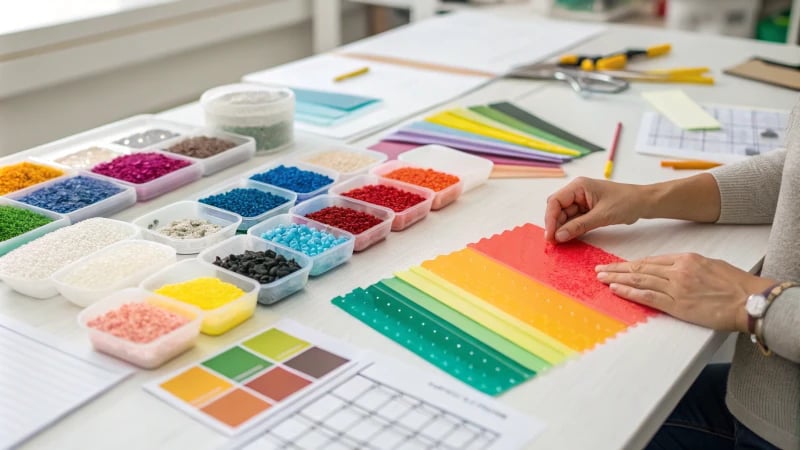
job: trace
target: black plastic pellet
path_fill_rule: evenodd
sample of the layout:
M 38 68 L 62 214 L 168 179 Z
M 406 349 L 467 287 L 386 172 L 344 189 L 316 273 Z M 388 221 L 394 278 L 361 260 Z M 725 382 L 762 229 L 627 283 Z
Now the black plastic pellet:
M 278 255 L 273 250 L 261 251 L 249 251 L 236 255 L 232 254 L 224 258 L 217 256 L 213 264 L 248 277 L 257 281 L 261 284 L 266 284 L 271 283 L 300 269 L 300 265 L 293 259 L 288 260 L 282 255 Z

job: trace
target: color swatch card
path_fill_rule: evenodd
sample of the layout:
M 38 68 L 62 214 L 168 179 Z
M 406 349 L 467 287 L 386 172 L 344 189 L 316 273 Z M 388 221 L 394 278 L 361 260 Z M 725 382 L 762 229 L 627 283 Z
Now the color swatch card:
M 490 398 L 467 390 L 433 374 L 425 374 L 385 358 L 380 358 L 338 377 L 329 388 L 312 396 L 299 407 L 289 413 L 274 416 L 235 442 L 231 447 L 250 450 L 275 449 L 442 449 L 446 450 L 479 449 L 491 450 L 521 448 L 544 429 L 541 422 L 510 409 Z
M 0 448 L 15 447 L 42 429 L 119 383 L 133 372 L 130 368 L 95 354 L 82 355 L 52 343 L 60 341 L 57 336 L 47 334 L 14 320 L 0 316 Z
M 641 95 L 657 110 L 674 124 L 680 128 L 687 130 L 715 130 L 720 128 L 721 124 L 711 115 L 706 112 L 701 106 L 696 103 L 684 92 L 680 90 L 669 90 L 667 91 L 645 92 Z
M 282 321 L 273 327 L 249 337 L 230 347 L 197 363 L 179 370 L 160 380 L 145 386 L 147 390 L 204 423 L 227 434 L 238 433 L 256 424 L 272 412 L 284 407 L 292 400 L 315 388 L 335 374 L 354 364 L 353 359 L 355 351 L 290 321 Z
M 675 158 L 708 160 L 723 163 L 735 162 L 753 156 L 760 155 L 784 146 L 789 118 L 788 111 L 714 105 L 706 105 L 702 107 L 722 124 L 721 130 L 688 131 L 676 126 L 658 113 L 650 112 L 643 115 L 637 139 L 636 149 L 639 154 L 661 155 Z
M 291 88 L 295 95 L 295 119 L 300 122 L 322 126 L 331 126 L 367 113 L 380 105 L 381 100 L 377 98 L 352 95 L 334 92 L 305 89 Z

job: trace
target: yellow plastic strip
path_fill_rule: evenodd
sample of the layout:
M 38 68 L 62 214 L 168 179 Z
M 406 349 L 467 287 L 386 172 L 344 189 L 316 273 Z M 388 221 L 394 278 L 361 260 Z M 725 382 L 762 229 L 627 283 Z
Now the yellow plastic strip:
M 464 291 L 421 267 L 414 267 L 409 270 L 395 273 L 397 277 L 410 284 L 489 329 L 549 363 L 553 365 L 558 364 L 577 353 L 543 333 L 498 310 L 484 304 L 482 300 Z
M 590 308 L 558 291 L 504 265 L 470 248 L 466 248 L 450 254 L 441 256 L 423 263 L 422 267 L 478 298 L 482 299 L 486 304 L 527 325 L 534 328 L 576 351 L 581 352 L 589 350 L 627 328 L 624 323 Z
M 505 141 L 514 144 L 534 149 L 551 153 L 577 157 L 582 155 L 579 151 L 533 138 L 522 134 L 507 131 L 494 127 L 488 126 L 472 120 L 464 118 L 451 111 L 447 111 L 425 118 L 426 121 L 440 125 L 453 128 L 488 137 Z

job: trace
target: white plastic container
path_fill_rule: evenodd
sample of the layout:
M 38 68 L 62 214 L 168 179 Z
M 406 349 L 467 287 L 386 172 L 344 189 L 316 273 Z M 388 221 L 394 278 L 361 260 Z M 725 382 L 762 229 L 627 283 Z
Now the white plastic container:
M 448 205 L 456 200 L 462 193 L 464 184 L 459 177 L 459 181 L 445 188 L 438 191 L 434 191 L 434 197 L 431 209 L 438 210 Z M 385 178 L 386 175 L 398 169 L 407 167 L 421 169 L 430 169 L 456 176 L 457 175 L 431 168 L 396 160 L 392 160 L 384 163 L 372 169 L 370 172 L 373 175 Z M 413 185 L 415 186 L 424 187 L 413 183 L 397 180 L 393 180 L 395 181 Z
M 78 316 L 78 324 L 87 331 L 89 339 L 95 350 L 108 354 L 146 369 L 154 369 L 194 346 L 198 337 L 203 314 L 199 308 L 137 288 L 128 288 L 114 293 L 82 311 Z M 147 303 L 185 317 L 189 320 L 186 324 L 147 343 L 137 343 L 88 326 L 90 321 L 122 306 L 131 303 Z
M 312 261 L 311 276 L 318 276 L 348 261 L 352 255 L 355 243 L 355 237 L 349 232 L 320 223 L 304 217 L 292 214 L 282 214 L 273 217 L 252 227 L 248 231 L 248 235 L 271 242 L 273 242 L 261 236 L 265 233 L 281 225 L 286 226 L 294 224 L 303 225 L 332 235 L 337 238 L 347 238 L 346 242 L 332 247 L 321 253 L 313 256 L 307 255 Z M 298 249 L 292 249 L 299 252 L 306 254 Z
M 189 200 L 173 203 L 134 219 L 132 223 L 140 228 L 145 239 L 171 246 L 181 255 L 196 254 L 205 249 L 234 235 L 241 224 L 242 216 L 208 205 Z M 184 219 L 196 219 L 205 220 L 222 228 L 218 231 L 200 238 L 181 239 L 168 236 L 157 231 L 158 227 L 167 225 L 174 221 Z M 154 229 L 149 228 L 157 220 L 158 224 Z
M 467 192 L 483 184 L 489 179 L 493 166 L 492 161 L 444 146 L 438 145 L 425 145 L 400 154 L 398 160 L 457 175 L 464 183 L 463 192 Z
M 395 213 L 390 209 L 357 200 L 339 196 L 329 195 L 322 195 L 299 204 L 292 208 L 290 213 L 304 217 L 308 214 L 333 206 L 337 207 L 348 208 L 373 215 L 381 220 L 381 222 L 369 229 L 357 234 L 353 234 L 355 238 L 354 249 L 355 252 L 362 251 L 387 237 L 391 231 Z
M 205 119 L 207 126 L 229 132 L 254 137 L 258 153 L 273 153 L 287 148 L 293 144 L 295 98 L 293 93 L 289 88 L 240 83 L 216 87 L 204 92 L 200 101 L 205 113 Z
M 373 168 L 386 161 L 388 157 L 385 153 L 338 144 L 330 144 L 323 150 L 314 151 L 297 157 L 297 160 L 304 163 L 336 171 L 339 175 L 339 181 L 345 180 L 357 175 L 368 173 Z M 352 154 L 365 159 L 371 159 L 374 161 L 367 163 L 358 165 L 348 169 L 342 164 L 347 162 L 346 157 L 340 161 L 335 156 L 340 153 Z M 323 158 L 326 156 L 330 156 L 323 161 L 314 162 L 318 158 Z
M 154 292 L 165 285 L 187 282 L 202 277 L 213 277 L 237 286 L 244 292 L 242 296 L 214 309 L 203 310 L 203 321 L 201 327 L 201 332 L 208 335 L 219 335 L 228 331 L 251 317 L 254 313 L 257 301 L 257 296 L 260 286 L 253 280 L 204 262 L 196 258 L 192 258 L 169 266 L 143 280 L 140 284 L 140 287 L 150 292 Z
M 176 262 L 176 253 L 174 248 L 163 244 L 142 240 L 127 240 L 118 242 L 74 262 L 66 266 L 53 274 L 51 279 L 61 295 L 71 302 L 81 307 L 86 307 L 120 289 L 137 286 L 144 278 Z M 72 275 L 77 271 L 82 271 L 87 265 L 96 264 L 98 260 L 102 261 L 128 247 L 142 251 L 151 251 L 154 255 L 154 264 L 130 271 L 124 278 L 108 279 L 102 287 L 90 288 L 74 284 L 69 281 Z
M 49 187 L 79 176 L 92 179 L 110 184 L 119 189 L 120 192 L 101 200 L 70 212 L 60 213 L 69 218 L 71 224 L 93 217 L 106 217 L 123 210 L 135 204 L 137 200 L 137 195 L 135 189 L 129 185 L 120 182 L 112 178 L 81 171 L 77 173 L 73 173 L 65 177 L 61 177 L 20 190 L 8 195 L 8 197 L 21 202 L 22 198 L 41 189 Z
M 312 191 L 304 192 L 293 191 L 297 194 L 297 204 L 313 197 L 327 193 L 329 188 L 335 184 L 339 178 L 339 173 L 333 170 L 297 161 L 291 162 L 273 163 L 256 168 L 248 174 L 248 178 L 261 183 L 278 186 L 285 190 L 289 188 L 264 181 L 254 179 L 253 177 L 267 172 L 280 166 L 291 168 L 295 168 L 304 171 L 308 171 L 323 175 L 331 179 L 331 182 Z
M 4 241 L 0 241 L 0 256 L 5 254 L 52 231 L 70 224 L 69 220 L 66 216 L 47 210 L 23 203 L 17 202 L 9 198 L 0 197 L 0 205 L 5 206 L 11 206 L 31 211 L 50 218 L 54 221 Z
M 759 9 L 761 4 L 760 0 L 670 0 L 666 13 L 666 27 L 672 28 L 750 38 L 755 35 L 757 21 L 759 17 Z
M 333 186 L 329 191 L 331 195 L 344 196 L 348 191 L 370 185 L 383 185 L 393 187 L 399 190 L 416 194 L 423 197 L 423 201 L 412 206 L 400 212 L 395 211 L 395 215 L 392 224 L 391 231 L 402 231 L 417 222 L 425 218 L 431 209 L 435 193 L 430 189 L 425 188 L 402 182 L 372 175 L 360 175 Z
M 271 250 L 283 256 L 287 259 L 293 259 L 300 265 L 300 269 L 270 283 L 259 284 L 258 303 L 266 305 L 272 304 L 304 288 L 308 280 L 312 262 L 309 257 L 301 253 L 265 240 L 247 235 L 249 236 L 236 236 L 215 245 L 203 251 L 197 258 L 213 267 L 220 267 L 213 264 L 217 257 L 224 258 L 231 255 L 240 255 L 247 251 L 264 251 Z M 227 272 L 236 273 L 227 269 L 219 269 Z M 236 274 L 243 277 L 246 275 Z
M 144 201 L 157 197 L 194 181 L 202 177 L 203 173 L 203 169 L 201 165 L 195 163 L 189 158 L 174 154 L 155 150 L 145 150 L 132 153 L 153 153 L 160 154 L 173 159 L 181 159 L 189 162 L 190 164 L 151 180 L 143 183 L 134 183 L 94 172 L 91 173 L 122 184 L 133 187 L 136 192 L 138 201 Z
M 255 141 L 252 137 L 239 135 L 209 128 L 203 129 L 165 141 L 153 148 L 159 149 L 170 155 L 179 155 L 190 159 L 194 162 L 202 167 L 204 176 L 210 175 L 231 166 L 241 163 L 250 159 L 254 156 L 256 149 Z M 188 139 L 201 136 L 212 137 L 232 142 L 235 146 L 222 152 L 207 158 L 199 158 L 168 151 L 170 147 Z
M 267 184 L 258 182 L 250 179 L 240 179 L 234 182 L 225 184 L 221 186 L 213 187 L 207 191 L 198 195 L 196 198 L 200 203 L 205 204 L 201 200 L 211 196 L 221 194 L 232 191 L 235 189 L 254 189 L 284 198 L 286 201 L 281 204 L 254 216 L 246 216 L 240 215 L 242 220 L 237 229 L 244 231 L 248 229 L 252 226 L 270 217 L 280 214 L 287 213 L 297 200 L 297 194 L 291 191 Z M 229 212 L 239 215 L 237 212 L 231 211 Z M 227 210 L 223 207 L 216 207 L 222 209 Z

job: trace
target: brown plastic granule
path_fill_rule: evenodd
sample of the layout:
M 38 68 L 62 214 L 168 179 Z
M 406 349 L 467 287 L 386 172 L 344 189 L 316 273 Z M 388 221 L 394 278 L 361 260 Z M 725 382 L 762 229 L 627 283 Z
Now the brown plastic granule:
M 198 136 L 185 139 L 169 147 L 166 151 L 186 156 L 202 159 L 217 155 L 236 146 L 233 142 L 213 137 L 202 136 Z

